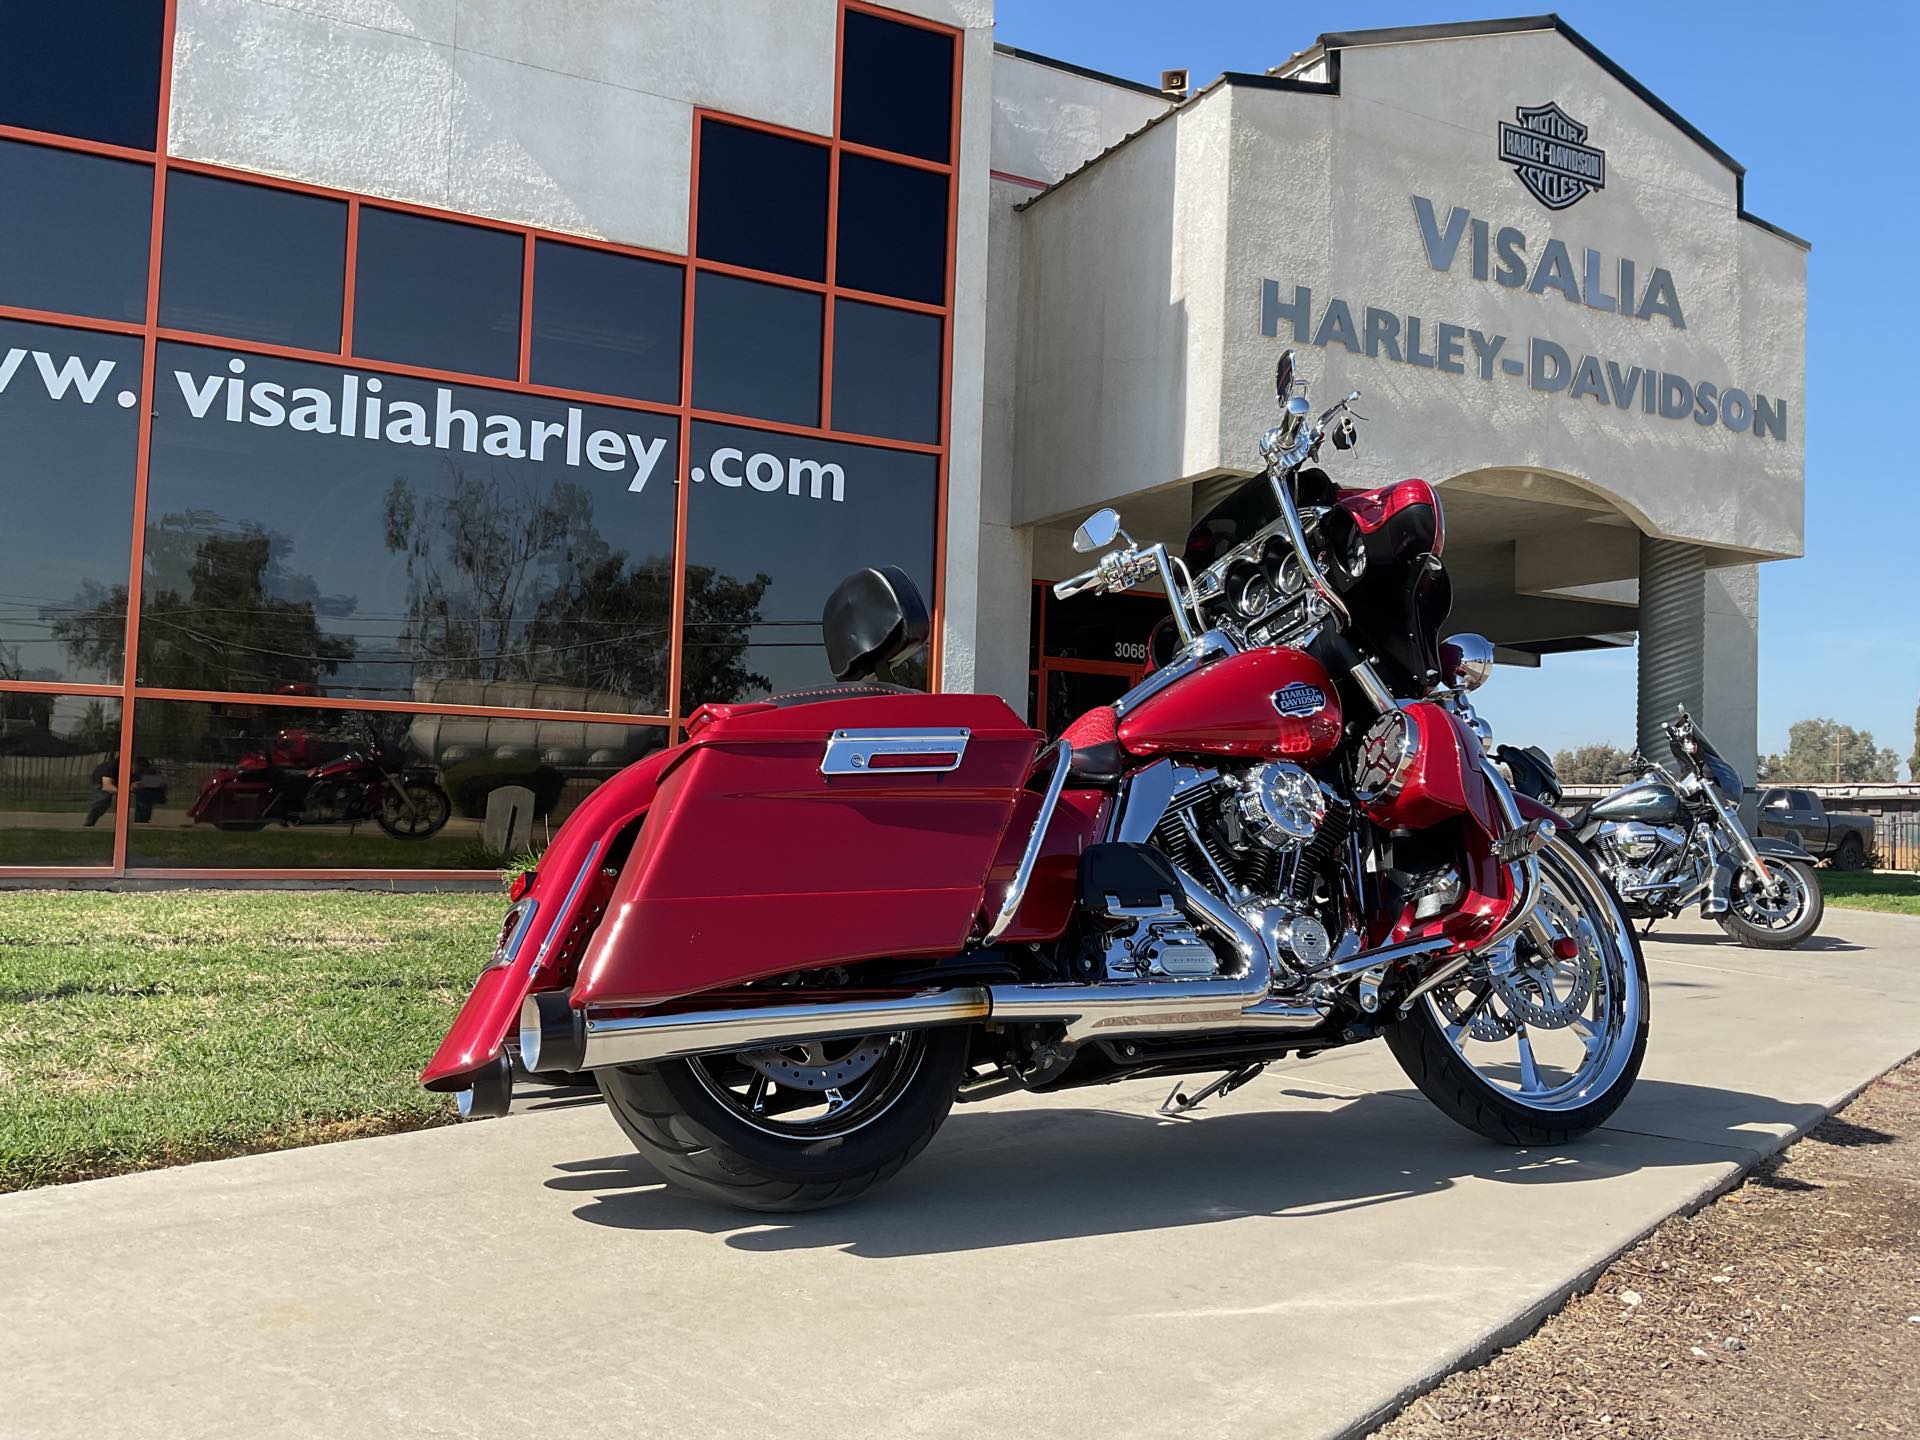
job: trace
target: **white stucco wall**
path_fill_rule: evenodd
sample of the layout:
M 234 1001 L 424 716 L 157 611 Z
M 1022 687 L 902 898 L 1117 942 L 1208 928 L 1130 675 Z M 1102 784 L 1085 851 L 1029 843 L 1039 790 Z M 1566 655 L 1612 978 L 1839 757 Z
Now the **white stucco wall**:
M 692 110 L 706 107 L 824 135 L 832 129 L 837 4 L 832 0 L 573 0 L 565 4 L 504 0 L 179 0 L 169 148 L 177 156 L 671 252 L 685 249 Z M 990 35 L 992 0 L 900 0 L 891 7 Z M 972 44 L 966 60 L 971 73 L 990 69 L 990 47 Z M 986 119 L 975 155 L 984 162 Z
M 1002 173 L 1051 183 L 1128 136 L 1171 107 L 1165 98 L 1002 51 L 994 60 L 992 168 Z

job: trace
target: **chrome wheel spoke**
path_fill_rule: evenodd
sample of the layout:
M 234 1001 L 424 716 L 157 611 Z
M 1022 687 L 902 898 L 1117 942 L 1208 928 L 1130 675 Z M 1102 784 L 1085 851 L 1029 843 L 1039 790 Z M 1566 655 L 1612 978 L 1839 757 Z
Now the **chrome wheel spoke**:
M 1516 1040 L 1518 1044 L 1521 1085 L 1522 1090 L 1529 1093 L 1537 1093 L 1543 1088 L 1539 1071 L 1528 1031 L 1523 1027 L 1516 1032 Z
M 766 1075 L 755 1072 L 752 1077 L 746 1099 L 746 1105 L 750 1112 L 756 1115 L 764 1114 L 768 1095 L 772 1087 L 772 1082 Z

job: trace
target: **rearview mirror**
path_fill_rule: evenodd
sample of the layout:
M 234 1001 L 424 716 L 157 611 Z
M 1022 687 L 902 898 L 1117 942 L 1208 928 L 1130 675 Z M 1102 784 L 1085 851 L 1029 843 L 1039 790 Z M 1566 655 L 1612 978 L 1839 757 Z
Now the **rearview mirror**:
M 1461 632 L 1445 639 L 1440 648 L 1441 674 L 1446 683 L 1464 691 L 1476 690 L 1490 678 L 1494 667 L 1494 646 L 1485 636 L 1471 632 Z
M 1112 544 L 1120 531 L 1120 517 L 1117 511 L 1110 508 L 1102 508 L 1088 517 L 1076 530 L 1072 543 L 1075 552 L 1086 553 L 1103 549 Z
M 1294 353 L 1291 348 L 1283 350 L 1276 364 L 1275 379 L 1276 396 L 1280 403 L 1285 405 L 1291 395 L 1295 374 L 1295 360 Z

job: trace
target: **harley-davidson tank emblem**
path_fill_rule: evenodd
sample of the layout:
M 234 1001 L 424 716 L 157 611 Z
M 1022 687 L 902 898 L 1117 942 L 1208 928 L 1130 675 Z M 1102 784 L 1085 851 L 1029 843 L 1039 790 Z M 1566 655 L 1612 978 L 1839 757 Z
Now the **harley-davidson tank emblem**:
M 1304 717 L 1318 713 L 1326 707 L 1327 698 L 1322 688 L 1302 682 L 1293 682 L 1273 693 L 1272 702 L 1277 712 L 1283 716 Z
M 1585 143 L 1589 128 L 1570 117 L 1554 102 L 1515 109 L 1518 125 L 1499 122 L 1499 157 L 1512 166 L 1523 184 L 1548 210 L 1566 209 L 1591 192 L 1605 187 L 1605 152 Z

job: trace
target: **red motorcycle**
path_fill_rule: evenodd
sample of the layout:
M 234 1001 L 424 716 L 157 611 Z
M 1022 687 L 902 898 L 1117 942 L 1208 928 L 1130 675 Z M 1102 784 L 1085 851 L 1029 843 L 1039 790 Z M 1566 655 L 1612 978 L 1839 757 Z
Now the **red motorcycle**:
M 395 839 L 424 839 L 443 829 L 451 815 L 451 801 L 433 768 L 411 764 L 400 749 L 383 743 L 363 718 L 364 743 L 322 763 L 315 763 L 315 745 L 308 731 L 293 729 L 279 731 L 266 753 L 249 753 L 234 767 L 220 770 L 208 781 L 188 811 L 189 820 L 229 831 L 259 831 L 271 824 L 298 826 L 359 823 L 370 819 Z
M 513 898 L 492 957 L 422 1079 L 472 1116 L 504 1113 L 511 1099 L 513 1048 L 530 1072 L 591 1071 L 633 1145 L 672 1183 L 754 1210 L 798 1210 L 847 1200 L 897 1171 L 931 1139 L 957 1095 L 1215 1072 L 1190 1095 L 1177 1083 L 1163 1108 L 1178 1112 L 1249 1081 L 1269 1062 L 1383 1037 L 1416 1085 L 1454 1120 L 1504 1144 L 1556 1144 L 1605 1121 L 1632 1085 L 1644 1052 L 1649 1001 L 1644 963 L 1618 901 L 1549 810 L 1516 797 L 1486 754 L 1466 692 L 1488 678 L 1493 650 L 1480 636 L 1437 637 L 1450 603 L 1439 498 L 1424 481 L 1343 492 L 1315 465 L 1324 442 L 1353 446 L 1356 393 L 1314 418 L 1286 353 L 1276 376 L 1285 419 L 1261 441 L 1265 469 L 1198 524 L 1182 557 L 1132 542 L 1111 510 L 1088 519 L 1075 548 L 1108 552 L 1056 594 L 1124 590 L 1156 580 L 1171 606 L 1176 652 L 1129 694 L 1078 719 L 1049 747 L 996 696 L 910 693 L 868 678 L 924 641 L 928 616 L 905 576 L 892 568 L 856 573 L 829 599 L 823 629 L 837 686 L 695 711 L 682 744 L 629 768 L 577 808 Z

